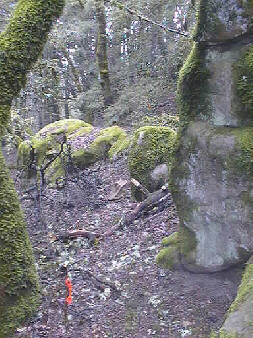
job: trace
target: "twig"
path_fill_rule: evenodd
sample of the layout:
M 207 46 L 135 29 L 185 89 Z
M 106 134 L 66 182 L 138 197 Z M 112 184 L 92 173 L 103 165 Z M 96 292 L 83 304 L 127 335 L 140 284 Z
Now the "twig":
M 156 22 L 144 16 L 138 12 L 124 5 L 120 2 L 115 0 L 111 0 L 111 4 L 114 5 L 120 9 L 125 10 L 130 14 L 132 15 L 136 15 L 139 19 L 147 22 L 162 29 L 167 32 L 176 34 L 181 35 L 187 37 L 189 37 L 189 34 L 184 32 L 169 28 L 168 28 L 162 24 Z
M 88 270 L 83 271 L 90 277 L 100 284 L 108 286 L 115 291 L 118 291 L 117 287 L 116 287 L 114 282 L 108 281 L 104 279 L 100 278 L 99 278 L 93 274 Z M 102 288 L 103 290 L 104 292 L 104 287 Z
M 135 187 L 137 187 L 147 198 L 150 194 L 150 191 L 142 185 L 141 184 L 140 182 L 133 178 L 132 177 L 131 182 Z
M 97 233 L 92 232 L 82 229 L 77 229 L 79 230 L 75 230 L 69 231 L 65 233 L 59 235 L 56 240 L 64 240 L 62 241 L 69 239 L 81 237 L 84 237 L 90 240 L 95 240 L 95 238 L 97 238 L 101 237 L 101 235 Z

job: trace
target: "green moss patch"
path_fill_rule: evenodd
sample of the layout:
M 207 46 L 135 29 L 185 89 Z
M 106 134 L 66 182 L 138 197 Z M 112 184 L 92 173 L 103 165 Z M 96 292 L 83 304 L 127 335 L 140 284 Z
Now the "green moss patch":
M 123 129 L 117 126 L 113 126 L 102 130 L 91 146 L 92 151 L 99 157 L 105 157 L 109 156 L 112 159 L 113 155 L 120 146 L 125 140 L 126 138 L 126 134 L 123 130 Z
M 194 43 L 192 50 L 185 63 L 181 70 L 180 70 L 178 83 L 177 98 L 181 122 L 185 124 L 193 120 L 198 116 L 202 116 L 207 110 L 208 102 L 207 97 L 209 89 L 208 80 L 210 76 L 210 73 L 205 64 L 205 46 L 197 43 Z
M 234 73 L 236 74 L 237 88 L 239 98 L 242 104 L 242 111 L 240 112 L 241 116 L 243 114 L 244 118 L 248 121 L 250 119 L 253 124 L 253 46 L 251 46 L 244 54 L 234 66 Z
M 150 178 L 148 174 L 153 169 L 160 164 L 167 164 L 170 171 L 174 150 L 176 138 L 176 132 L 171 129 L 167 127 L 146 126 L 141 128 L 136 131 L 132 140 L 128 158 L 128 164 L 131 176 L 137 180 L 142 184 L 148 189 L 150 189 Z
M 250 295 L 252 298 L 253 294 L 253 258 L 251 258 L 248 263 L 244 272 L 241 284 L 239 287 L 236 299 L 235 300 L 230 307 L 229 312 L 233 312 L 237 310 L 238 310 L 239 307 Z
M 4 159 L 0 150 L 0 264 L 1 268 L 0 275 L 0 337 L 9 337 L 14 333 L 15 329 L 31 316 L 36 310 L 38 302 L 38 284 L 31 246 L 29 240 L 24 219 L 16 192 L 5 165 Z M 41 53 L 53 20 L 61 14 L 64 4 L 64 0 L 20 0 L 6 29 L 0 36 L 0 141 L 2 138 L 4 129 L 8 124 L 10 116 L 12 101 L 25 84 L 27 73 Z M 21 155 L 25 160 L 29 151 L 24 145 L 20 150 Z
M 229 173 L 233 173 L 234 172 L 238 174 L 238 170 L 241 173 L 250 177 L 253 177 L 253 127 L 247 127 L 243 128 L 215 128 L 215 134 L 218 135 L 235 136 L 236 147 L 235 152 L 231 155 L 228 154 L 228 157 L 226 163 L 226 168 Z
M 156 257 L 156 262 L 157 264 L 162 266 L 163 268 L 171 270 L 174 269 L 177 264 L 179 264 L 179 254 L 178 247 L 176 246 L 169 246 L 171 247 L 166 247 L 162 249 L 161 250 Z
M 0 296 L 1 300 L 0 305 L 0 337 L 8 337 L 10 333 L 14 331 L 17 326 L 35 312 L 38 302 L 38 283 L 33 258 L 33 254 L 26 229 L 26 225 L 24 219 L 13 184 L 9 178 L 9 174 L 4 165 L 4 161 L 2 155 L 0 154 L 0 238 L 0 264 L 1 268 L 0 275 Z
M 72 119 L 63 120 L 57 121 L 46 126 L 35 135 L 32 137 L 31 141 L 24 141 L 19 145 L 18 154 L 18 162 L 19 166 L 28 167 L 27 170 L 29 173 L 29 165 L 33 159 L 33 155 L 35 164 L 39 168 L 44 165 L 53 157 L 59 153 L 62 141 L 66 143 L 70 140 L 73 140 L 74 138 L 91 132 L 93 127 L 81 120 Z M 51 166 L 46 170 L 47 177 L 54 181 L 56 178 L 64 175 L 64 165 L 66 165 L 66 156 L 63 154 L 53 162 Z M 64 148 L 65 152 L 67 151 L 67 147 L 65 143 Z M 34 154 L 31 152 L 34 151 Z
M 195 250 L 196 246 L 196 239 L 194 233 L 186 227 L 181 226 L 179 232 L 173 232 L 170 236 L 166 237 L 162 240 L 162 245 L 163 247 L 156 257 L 156 262 L 160 265 L 167 269 L 171 270 L 179 265 L 181 257 L 187 262 L 191 253 Z

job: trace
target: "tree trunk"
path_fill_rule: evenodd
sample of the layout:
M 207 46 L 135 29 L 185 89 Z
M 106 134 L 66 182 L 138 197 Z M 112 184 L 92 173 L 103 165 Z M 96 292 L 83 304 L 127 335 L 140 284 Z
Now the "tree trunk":
M 98 30 L 97 53 L 97 59 L 99 71 L 100 82 L 102 89 L 102 94 L 103 92 L 105 106 L 109 106 L 113 101 L 111 90 L 109 72 L 107 53 L 107 49 L 106 26 L 106 22 L 105 11 L 104 0 L 95 0 L 96 9 L 96 13 L 98 24 Z
M 0 337 L 8 337 L 14 332 L 15 328 L 35 312 L 38 302 L 38 284 L 31 246 L 29 240 L 24 219 L 13 183 L 10 179 L 1 150 L 0 153 L 0 267 Z M 12 101 L 24 85 L 27 73 L 40 54 L 54 18 L 60 15 L 64 4 L 64 0 L 20 0 L 15 11 L 14 15 L 4 33 L 0 35 L 0 140 L 4 129 L 8 123 Z

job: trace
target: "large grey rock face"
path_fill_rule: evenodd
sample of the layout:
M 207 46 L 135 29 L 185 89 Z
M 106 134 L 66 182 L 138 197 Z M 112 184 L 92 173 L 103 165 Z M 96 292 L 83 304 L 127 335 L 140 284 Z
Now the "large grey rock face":
M 187 241 L 188 236 L 191 243 L 191 249 L 184 252 L 182 244 L 180 248 L 183 265 L 190 270 L 197 272 L 218 271 L 247 260 L 253 252 L 253 49 L 252 45 L 253 41 L 252 21 L 253 5 L 252 1 L 221 0 L 211 1 L 202 0 L 200 5 L 201 9 L 194 47 L 180 74 L 178 97 L 182 123 L 181 138 L 172 175 L 174 200 L 178 209 L 181 229 L 179 233 L 183 231 L 183 241 Z M 189 230 L 189 235 L 185 236 L 185 229 Z M 195 243 L 193 247 L 193 237 Z
M 197 33 L 198 41 L 211 42 L 222 42 L 231 40 L 248 33 L 252 30 L 253 14 L 252 5 L 251 0 L 203 0 L 200 5 L 199 28 Z
M 247 167 L 242 167 L 242 151 L 240 147 L 241 130 L 236 128 L 214 127 L 205 122 L 192 122 L 183 135 L 180 149 L 177 155 L 177 164 L 173 171 L 173 177 L 174 187 L 173 196 L 178 209 L 181 225 L 188 228 L 195 235 L 196 245 L 193 251 L 182 257 L 182 262 L 187 269 L 197 272 L 210 272 L 224 269 L 245 260 L 253 250 L 253 228 L 252 224 L 253 216 L 253 184 L 247 173 Z M 248 133 L 253 132 L 250 127 Z

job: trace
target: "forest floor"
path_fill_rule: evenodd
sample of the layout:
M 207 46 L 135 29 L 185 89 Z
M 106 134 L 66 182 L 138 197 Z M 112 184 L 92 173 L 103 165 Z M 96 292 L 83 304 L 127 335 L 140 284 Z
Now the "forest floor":
M 112 162 L 108 160 L 99 162 L 82 172 L 77 181 L 70 180 L 65 189 L 59 190 L 47 188 L 41 204 L 41 220 L 36 219 L 38 208 L 33 200 L 23 199 L 22 205 L 26 218 L 40 278 L 42 303 L 34 320 L 16 331 L 15 337 L 85 338 L 106 337 L 124 338 L 169 337 L 208 337 L 211 330 L 216 330 L 221 326 L 226 311 L 235 297 L 242 270 L 237 269 L 211 274 L 194 274 L 184 270 L 174 271 L 165 270 L 155 264 L 155 258 L 161 247 L 161 239 L 178 229 L 178 217 L 172 201 L 162 210 L 156 207 L 128 226 L 116 232 L 106 239 L 93 242 L 85 238 L 72 239 L 64 242 L 55 240 L 58 234 L 68 230 L 81 228 L 86 230 L 103 233 L 117 223 L 121 217 L 134 209 L 136 202 L 132 200 L 129 185 L 117 201 L 108 199 L 112 192 L 115 182 L 129 178 L 126 162 L 126 157 L 122 157 Z M 73 303 L 65 306 L 66 289 L 64 281 L 65 276 L 61 267 L 67 263 L 73 289 Z

